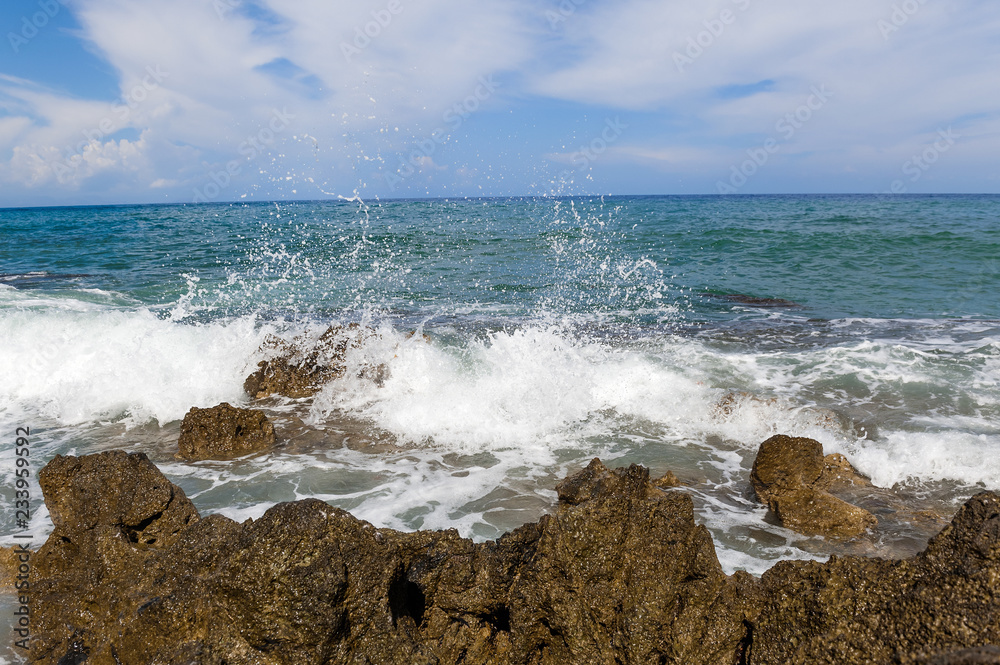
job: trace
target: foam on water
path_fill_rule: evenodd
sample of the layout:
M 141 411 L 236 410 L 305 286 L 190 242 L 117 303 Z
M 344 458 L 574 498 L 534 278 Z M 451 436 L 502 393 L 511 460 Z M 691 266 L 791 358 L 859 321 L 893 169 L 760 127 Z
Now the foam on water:
M 135 441 L 136 431 L 152 426 L 154 461 L 206 512 L 220 512 L 238 520 L 259 516 L 277 502 L 316 496 L 377 525 L 405 529 L 455 527 L 465 536 L 490 539 L 554 507 L 556 482 L 597 455 L 613 465 L 637 461 L 661 473 L 671 468 L 690 484 L 700 522 L 710 525 L 725 569 L 763 572 L 775 558 L 815 557 L 797 545 L 802 538 L 763 520 L 766 511 L 746 495 L 746 478 L 759 442 L 776 433 L 817 438 L 828 452 L 843 452 L 879 486 L 949 482 L 965 487 L 1000 487 L 1000 436 L 996 429 L 998 348 L 994 337 L 950 344 L 938 338 L 935 352 L 900 339 L 799 347 L 761 347 L 669 333 L 630 337 L 591 333 L 575 324 L 529 323 L 501 330 L 429 325 L 415 332 L 383 322 L 363 344 L 348 349 L 346 375 L 330 383 L 312 402 L 288 400 L 265 406 L 276 419 L 302 417 L 307 428 L 323 434 L 305 452 L 283 448 L 235 462 L 180 463 L 170 458 L 178 420 L 191 407 L 243 401 L 242 381 L 260 357 L 260 346 L 268 334 L 314 339 L 326 324 L 265 324 L 250 317 L 192 324 L 182 310 L 183 301 L 157 311 L 33 296 L 0 314 L 0 364 L 21 368 L 0 387 L 0 420 L 6 425 L 30 421 L 42 430 L 38 460 L 114 447 L 151 451 Z M 371 442 L 358 446 L 335 432 L 345 418 L 369 428 Z M 49 529 L 41 508 L 30 526 L 41 539 Z
M 101 420 L 126 420 L 134 426 L 152 420 L 164 423 L 181 418 L 191 406 L 210 406 L 222 401 L 242 401 L 242 383 L 247 367 L 268 330 L 249 317 L 207 324 L 181 324 L 166 320 L 147 309 L 110 308 L 76 300 L 34 299 L 20 303 L 22 308 L 3 311 L 0 320 L 0 363 L 6 368 L 4 381 L 0 385 L 0 409 L 11 413 L 26 412 L 65 425 Z
M 990 489 L 1000 489 L 1000 434 L 989 435 L 958 431 L 915 432 L 911 431 L 892 431 L 886 433 L 883 439 L 875 443 L 859 446 L 852 454 L 856 466 L 870 476 L 875 485 L 886 487 L 912 482 L 955 481 L 971 487 L 977 485 Z
M 407 443 L 431 445 L 465 453 L 516 448 L 534 455 L 541 465 L 555 448 L 581 449 L 621 439 L 629 421 L 656 427 L 661 445 L 676 447 L 718 438 L 752 453 L 764 438 L 778 432 L 819 439 L 829 451 L 847 453 L 877 484 L 888 486 L 911 479 L 1000 486 L 1000 456 L 987 454 L 997 446 L 997 429 L 984 424 L 997 415 L 997 361 L 992 344 L 950 354 L 932 353 L 901 343 L 865 342 L 807 351 L 722 351 L 702 341 L 669 336 L 659 341 L 615 345 L 577 335 L 566 329 L 530 326 L 461 340 L 427 342 L 418 336 L 404 338 L 385 329 L 381 342 L 358 352 L 355 364 L 386 364 L 388 377 L 380 385 L 349 372 L 349 379 L 330 384 L 311 407 L 315 424 L 339 410 L 369 420 Z

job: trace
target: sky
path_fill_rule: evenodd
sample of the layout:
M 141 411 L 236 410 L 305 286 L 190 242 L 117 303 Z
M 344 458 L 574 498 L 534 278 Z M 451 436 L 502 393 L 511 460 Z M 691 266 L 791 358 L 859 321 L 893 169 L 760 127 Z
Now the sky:
M 1000 192 L 1000 4 L 995 0 L 596 0 L 28 0 L 3 0 L 0 20 L 0 207 L 301 199 L 614 194 L 680 194 Z

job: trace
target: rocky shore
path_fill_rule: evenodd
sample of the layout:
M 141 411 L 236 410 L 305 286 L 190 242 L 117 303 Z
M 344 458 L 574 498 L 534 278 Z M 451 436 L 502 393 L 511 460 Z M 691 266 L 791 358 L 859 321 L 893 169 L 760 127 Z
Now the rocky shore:
M 728 577 L 720 567 L 708 529 L 695 523 L 692 500 L 670 475 L 656 480 L 640 465 L 611 470 L 597 460 L 559 484 L 556 512 L 491 542 L 475 543 L 452 531 L 404 533 L 375 527 L 321 501 L 307 500 L 276 505 L 259 519 L 240 524 L 219 515 L 201 517 L 190 501 L 143 455 L 117 451 L 79 457 L 55 457 L 38 476 L 55 529 L 33 560 L 33 641 L 30 662 L 56 665 L 140 663 L 290 664 L 327 663 L 555 664 L 570 663 L 724 665 L 851 663 L 921 664 L 1000 663 L 1000 608 L 1000 495 L 986 491 L 971 498 L 919 555 L 901 560 L 833 556 L 825 563 L 785 560 L 759 578 L 740 572 Z M 845 511 L 833 524 L 852 533 L 870 523 L 869 517 L 825 494 L 834 482 L 851 482 L 849 467 L 814 450 L 801 462 L 810 444 L 787 437 L 764 446 L 754 471 L 756 491 L 791 523 L 809 523 L 816 504 Z

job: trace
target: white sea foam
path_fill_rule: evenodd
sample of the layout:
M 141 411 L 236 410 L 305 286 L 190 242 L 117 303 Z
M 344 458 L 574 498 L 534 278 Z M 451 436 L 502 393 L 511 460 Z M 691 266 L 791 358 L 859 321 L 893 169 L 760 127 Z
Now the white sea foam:
M 346 375 L 327 386 L 311 405 L 307 422 L 321 431 L 347 415 L 393 435 L 394 446 L 361 451 L 333 445 L 303 454 L 275 451 L 238 462 L 187 464 L 165 459 L 157 463 L 206 512 L 220 512 L 238 520 L 257 517 L 277 502 L 315 496 L 377 525 L 404 529 L 456 527 L 465 536 L 489 539 L 554 507 L 554 483 L 598 455 L 611 465 L 636 461 L 663 471 L 670 468 L 695 483 L 698 519 L 711 526 L 725 568 L 762 571 L 776 558 L 804 556 L 788 533 L 763 521 L 763 508 L 740 499 L 755 449 L 763 439 L 777 433 L 818 438 L 828 452 L 843 452 L 878 484 L 945 482 L 1000 488 L 1000 434 L 997 430 L 1000 355 L 995 338 L 937 342 L 947 350 L 934 351 L 906 340 L 868 341 L 805 349 L 799 346 L 761 350 L 694 337 L 663 335 L 630 340 L 590 336 L 569 325 L 529 324 L 490 333 L 443 327 L 412 336 L 387 324 L 358 348 L 349 348 Z M 19 294 L 17 306 L 0 309 L 0 367 L 15 368 L 0 385 L 0 421 L 11 424 L 23 415 L 67 426 L 117 420 L 131 427 L 180 419 L 190 407 L 244 401 L 241 382 L 256 363 L 263 337 L 277 329 L 248 317 L 212 323 L 190 323 L 189 299 L 161 312 Z M 85 427 L 75 439 L 45 444 L 44 454 L 89 452 Z M 315 338 L 325 325 L 280 329 L 285 337 L 305 332 Z M 866 437 L 854 417 L 871 419 L 873 431 Z
M 560 445 L 576 447 L 584 437 L 612 436 L 621 419 L 647 421 L 663 429 L 665 441 L 682 444 L 715 436 L 752 445 L 778 431 L 815 436 L 830 440 L 842 435 L 840 425 L 826 413 L 782 399 L 730 398 L 724 411 L 718 404 L 734 388 L 745 389 L 755 383 L 753 376 L 740 376 L 734 385 L 725 382 L 733 373 L 744 373 L 740 357 L 724 358 L 695 342 L 672 339 L 659 348 L 650 345 L 616 346 L 577 337 L 555 327 L 527 327 L 508 332 L 500 332 L 452 346 L 425 342 L 419 337 L 395 338 L 390 346 L 366 350 L 355 363 L 387 363 L 388 376 L 382 385 L 353 377 L 329 385 L 314 403 L 313 416 L 317 423 L 337 409 L 367 418 L 406 441 L 432 444 L 462 451 Z
M 621 439 L 628 422 L 643 421 L 658 428 L 662 445 L 685 445 L 716 437 L 751 452 L 768 436 L 779 433 L 816 438 L 830 451 L 858 456 L 858 465 L 880 483 L 892 484 L 906 478 L 999 484 L 1000 455 L 984 463 L 971 452 L 993 443 L 968 430 L 985 416 L 976 412 L 963 416 L 955 410 L 996 405 L 995 357 L 968 367 L 954 360 L 896 343 L 864 342 L 850 346 L 806 351 L 722 352 L 694 339 L 667 338 L 660 345 L 642 344 L 616 346 L 575 336 L 559 327 L 526 327 L 448 345 L 386 334 L 390 342 L 360 352 L 355 363 L 387 363 L 388 376 L 383 385 L 355 378 L 331 384 L 314 403 L 313 416 L 317 423 L 337 409 L 368 419 L 405 441 L 467 452 L 516 448 L 545 458 L 551 450 L 564 447 L 584 450 L 596 440 Z M 883 430 L 868 437 L 857 433 L 844 413 L 853 411 L 889 414 Z M 916 454 L 916 450 L 928 450 L 934 435 L 909 433 L 921 419 L 929 429 L 944 429 L 969 449 L 941 447 L 936 454 Z
M 940 481 L 956 481 L 969 485 L 977 485 L 996 490 L 1000 489 L 1000 434 L 977 434 L 965 431 L 937 431 L 933 432 L 891 431 L 880 441 L 863 443 L 849 453 L 856 466 L 870 477 L 877 486 L 890 487 L 898 483 Z
M 126 418 L 132 425 L 154 420 L 163 423 L 181 418 L 191 406 L 209 406 L 225 400 L 240 401 L 246 369 L 265 333 L 250 317 L 224 322 L 196 325 L 167 322 L 146 309 L 124 310 L 67 300 L 53 306 L 0 310 L 0 366 L 4 366 L 4 381 L 0 383 L 0 402 L 10 409 L 20 408 L 63 425 Z

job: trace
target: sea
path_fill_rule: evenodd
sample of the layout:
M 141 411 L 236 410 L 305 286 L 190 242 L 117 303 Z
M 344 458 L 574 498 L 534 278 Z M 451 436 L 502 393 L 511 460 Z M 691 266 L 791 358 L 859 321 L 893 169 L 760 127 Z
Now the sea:
M 969 495 L 1000 487 L 1000 197 L 985 195 L 779 195 L 771 196 L 640 196 L 367 200 L 357 196 L 327 201 L 0 209 L 0 470 L 0 545 L 30 540 L 37 549 L 52 529 L 36 473 L 55 455 L 80 455 L 113 449 L 144 453 L 191 498 L 201 514 L 220 513 L 242 522 L 278 503 L 314 496 L 381 527 L 405 530 L 454 528 L 477 541 L 493 539 L 556 508 L 558 481 L 598 457 L 611 467 L 642 463 L 656 476 L 673 470 L 694 500 L 696 519 L 711 531 L 723 568 L 760 574 L 780 559 L 821 559 L 846 549 L 879 556 L 907 556 L 919 550 Z M 853 546 L 786 531 L 753 497 L 748 478 L 759 443 L 777 433 L 818 439 L 827 453 L 842 453 L 884 493 L 874 504 L 880 526 Z M 347 352 L 348 371 L 312 398 L 251 400 L 242 385 L 277 338 L 307 346 L 332 325 L 353 324 L 375 331 Z M 189 409 L 222 403 L 263 408 L 276 425 L 276 447 L 238 460 L 189 462 L 175 458 L 180 421 Z M 30 518 L 18 524 L 14 481 L 18 428 L 30 431 Z

